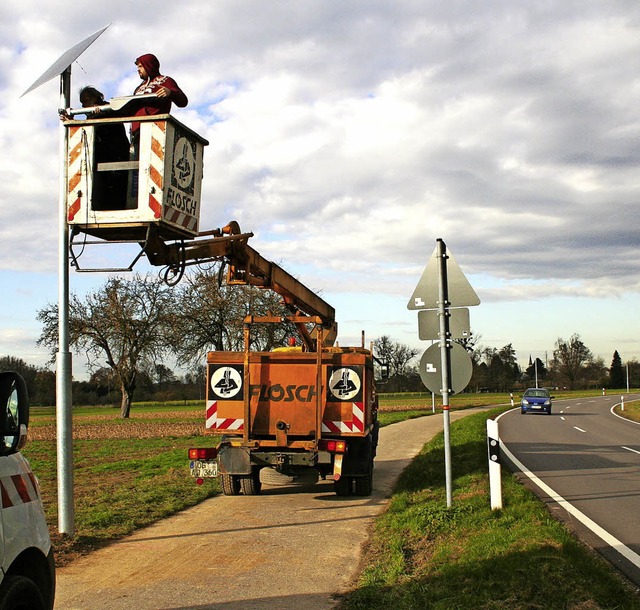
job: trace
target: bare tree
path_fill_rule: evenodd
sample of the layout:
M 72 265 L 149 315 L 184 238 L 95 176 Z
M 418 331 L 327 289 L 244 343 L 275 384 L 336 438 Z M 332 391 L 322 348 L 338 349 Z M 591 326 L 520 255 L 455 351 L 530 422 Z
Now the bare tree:
M 579 334 L 573 334 L 568 341 L 558 337 L 553 354 L 553 359 L 551 363 L 552 369 L 557 372 L 561 379 L 565 380 L 570 390 L 575 388 L 584 370 L 585 366 L 593 361 L 593 357 L 592 353 L 581 340 Z
M 406 375 L 408 371 L 409 362 L 421 351 L 419 349 L 410 347 L 392 340 L 389 336 L 384 335 L 374 341 L 374 354 L 379 360 L 387 363 L 389 367 L 389 377 Z
M 72 294 L 69 305 L 69 338 L 71 347 L 85 352 L 90 369 L 99 368 L 103 363 L 98 360 L 106 357 L 106 363 L 113 371 L 121 390 L 122 397 L 120 414 L 121 418 L 128 418 L 140 368 L 149 362 L 160 361 L 169 352 L 168 331 L 174 318 L 174 297 L 169 289 L 157 279 L 146 276 L 135 275 L 132 279 L 110 278 L 104 286 L 87 295 L 84 301 Z M 44 325 L 38 344 L 48 346 L 55 355 L 58 342 L 58 308 L 53 304 L 38 312 L 38 320 Z
M 264 316 L 270 313 L 277 316 L 283 316 L 290 313 L 281 302 L 281 297 L 272 291 L 250 286 L 227 286 L 221 284 L 218 267 L 214 267 L 187 278 L 179 294 L 179 308 L 173 323 L 172 336 L 172 346 L 181 364 L 200 364 L 204 362 L 207 351 L 241 351 L 244 347 L 244 318 L 248 315 Z M 288 338 L 295 335 L 295 328 L 289 324 L 255 324 L 251 331 L 251 349 L 259 351 L 267 351 L 279 346 L 286 346 Z

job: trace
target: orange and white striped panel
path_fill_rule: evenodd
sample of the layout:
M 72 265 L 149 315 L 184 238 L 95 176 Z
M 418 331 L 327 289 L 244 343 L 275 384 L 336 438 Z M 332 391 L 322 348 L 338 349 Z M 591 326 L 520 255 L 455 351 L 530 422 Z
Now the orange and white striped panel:
M 218 408 L 217 401 L 207 401 L 206 408 L 206 429 L 229 430 L 234 430 L 241 431 L 244 427 L 244 419 L 240 418 L 239 419 L 227 418 L 218 418 Z
M 150 190 L 148 204 L 152 211 L 156 220 L 162 218 L 162 203 L 164 184 L 163 174 L 164 176 L 165 149 L 164 144 L 166 140 L 166 121 L 160 121 L 151 123 L 151 150 L 149 170 Z
M 67 219 L 71 223 L 80 209 L 83 194 L 80 188 L 83 176 L 83 171 L 86 175 L 86 167 L 83 167 L 83 161 L 84 157 L 83 152 L 86 132 L 85 129 L 79 126 L 69 127 L 68 138 L 68 162 Z

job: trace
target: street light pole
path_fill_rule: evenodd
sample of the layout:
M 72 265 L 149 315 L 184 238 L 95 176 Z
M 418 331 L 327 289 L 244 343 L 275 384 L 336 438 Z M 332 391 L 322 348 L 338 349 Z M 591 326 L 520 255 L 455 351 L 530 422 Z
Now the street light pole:
M 69 269 L 67 209 L 66 205 L 68 180 L 66 163 L 68 142 L 68 130 L 61 123 L 60 150 L 60 178 L 58 228 L 58 325 L 59 338 L 56 362 L 56 395 L 58 506 L 58 529 L 61 534 L 73 535 L 75 530 L 74 525 L 73 440 L 72 423 L 72 401 L 71 396 L 72 358 L 69 348 Z M 70 108 L 71 68 L 69 65 L 60 75 L 60 108 Z
M 630 391 L 629 374 L 629 366 L 627 361 L 626 366 L 626 381 L 627 393 L 628 395 Z
M 67 221 L 67 195 L 68 183 L 67 166 L 68 132 L 62 122 L 60 126 L 59 167 L 58 255 L 58 351 L 56 355 L 56 410 L 57 444 L 58 508 L 59 533 L 73 535 L 75 531 L 74 526 L 73 453 L 72 420 L 72 364 L 69 335 L 69 254 L 68 250 L 69 232 Z M 70 107 L 71 65 L 109 26 L 108 25 L 68 50 L 25 91 L 21 97 L 58 76 L 60 77 L 60 90 L 59 109 L 66 109 Z

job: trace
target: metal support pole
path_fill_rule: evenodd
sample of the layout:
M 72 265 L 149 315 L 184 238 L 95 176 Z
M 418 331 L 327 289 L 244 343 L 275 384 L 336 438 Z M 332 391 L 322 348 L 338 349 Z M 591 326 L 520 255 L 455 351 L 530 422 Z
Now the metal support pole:
M 69 258 L 68 249 L 69 234 L 66 213 L 66 204 L 68 179 L 66 162 L 68 141 L 68 130 L 61 124 L 60 151 L 59 229 L 59 249 L 58 268 L 59 280 L 58 291 L 59 337 L 56 361 L 56 395 L 58 506 L 58 527 L 61 534 L 73 535 L 75 530 L 74 525 L 73 438 L 72 419 L 72 360 L 69 348 Z M 70 65 L 60 76 L 60 108 L 70 107 L 71 69 Z
M 451 460 L 450 429 L 450 401 L 449 403 L 451 369 L 450 358 L 449 304 L 448 297 L 447 262 L 446 246 L 442 240 L 437 239 L 437 253 L 439 273 L 439 297 L 438 304 L 440 347 L 441 353 L 442 394 L 443 410 L 444 432 L 445 472 L 447 507 L 452 507 L 452 483 Z
M 626 366 L 626 387 L 627 393 L 628 395 L 630 391 L 629 374 L 629 366 L 627 361 Z

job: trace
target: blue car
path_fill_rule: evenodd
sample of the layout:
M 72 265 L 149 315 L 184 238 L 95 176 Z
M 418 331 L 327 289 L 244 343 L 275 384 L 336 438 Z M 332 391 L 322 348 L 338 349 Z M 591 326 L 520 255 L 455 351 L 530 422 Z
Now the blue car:
M 554 397 L 549 394 L 548 390 L 541 388 L 529 388 L 524 393 L 521 400 L 521 413 L 524 414 L 528 412 L 543 412 L 550 415 L 552 410 L 552 400 Z

